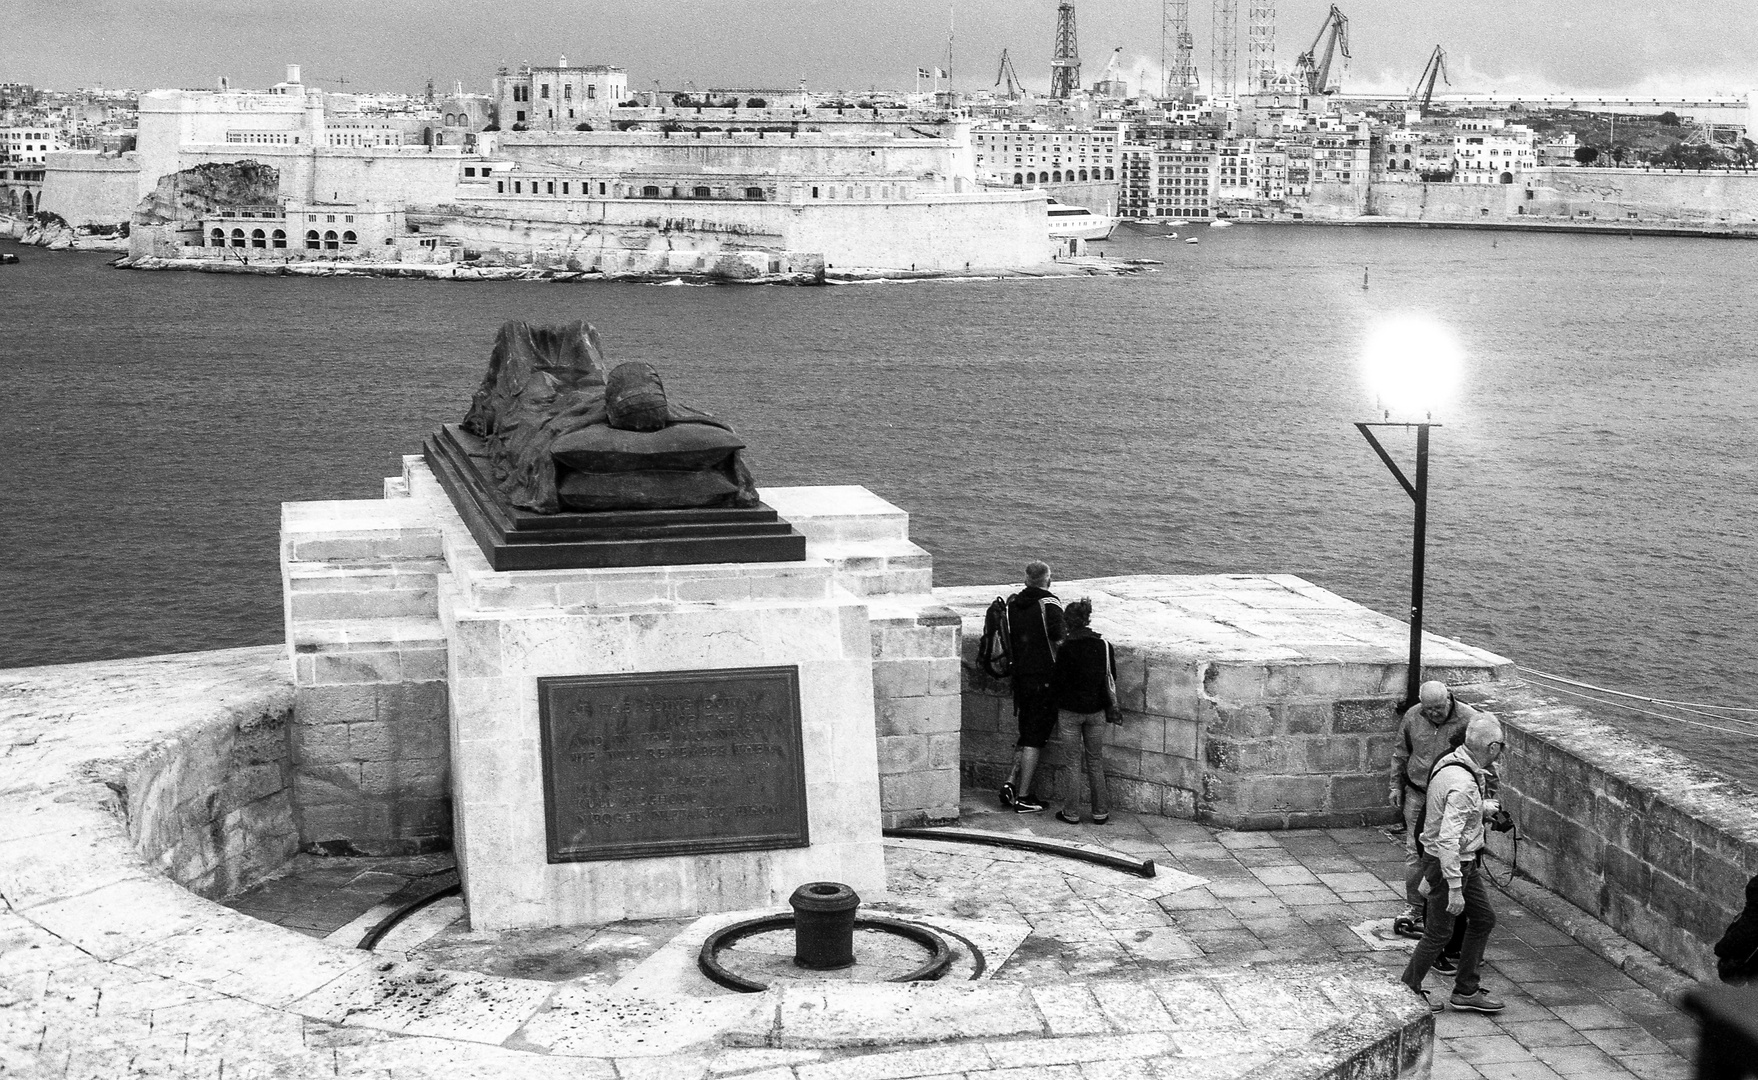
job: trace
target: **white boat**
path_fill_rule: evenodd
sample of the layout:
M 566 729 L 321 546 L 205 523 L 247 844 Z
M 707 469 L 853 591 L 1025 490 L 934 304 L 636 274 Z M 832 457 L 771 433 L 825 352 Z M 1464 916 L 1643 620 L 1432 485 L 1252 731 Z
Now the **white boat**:
M 1193 237 L 1185 239 L 1186 244 L 1195 244 L 1199 243 L 1198 238 Z
M 1208 227 L 1217 229 L 1222 228 L 1228 228 L 1232 227 L 1232 222 L 1223 219 L 1219 219 L 1210 222 Z
M 1084 207 L 1059 203 L 1055 198 L 1050 198 L 1047 205 L 1049 237 L 1059 239 L 1103 240 L 1108 238 L 1115 227 L 1117 218 L 1097 214 Z

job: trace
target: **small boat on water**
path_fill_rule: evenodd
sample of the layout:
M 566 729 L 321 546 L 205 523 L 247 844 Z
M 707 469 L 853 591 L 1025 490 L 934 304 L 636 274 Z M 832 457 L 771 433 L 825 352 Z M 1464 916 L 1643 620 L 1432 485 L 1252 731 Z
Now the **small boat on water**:
M 1049 237 L 1057 239 L 1103 240 L 1109 238 L 1118 220 L 1114 217 L 1097 214 L 1085 207 L 1059 203 L 1053 196 L 1048 202 Z
M 1185 239 L 1186 244 L 1195 244 L 1200 243 L 1198 239 L 1194 237 Z
M 19 262 L 17 255 L 10 253 L 0 253 L 0 265 L 11 265 Z
M 1209 227 L 1213 229 L 1229 228 L 1232 227 L 1232 222 L 1224 219 L 1217 219 L 1209 223 Z

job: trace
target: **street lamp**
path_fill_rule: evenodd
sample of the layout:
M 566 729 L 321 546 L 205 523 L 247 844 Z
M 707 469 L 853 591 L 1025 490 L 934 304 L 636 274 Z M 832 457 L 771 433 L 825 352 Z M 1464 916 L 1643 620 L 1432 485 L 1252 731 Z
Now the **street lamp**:
M 1430 428 L 1442 426 L 1432 421 L 1433 409 L 1449 397 L 1459 378 L 1462 356 L 1457 341 L 1442 326 L 1423 319 L 1405 318 L 1383 323 L 1370 334 L 1364 354 L 1364 369 L 1370 388 L 1374 391 L 1383 419 L 1377 422 L 1359 422 L 1355 425 L 1414 502 L 1414 523 L 1407 689 L 1404 709 L 1417 701 L 1421 675 L 1421 648 Z M 1415 479 L 1413 483 L 1380 442 L 1373 428 L 1416 429 Z

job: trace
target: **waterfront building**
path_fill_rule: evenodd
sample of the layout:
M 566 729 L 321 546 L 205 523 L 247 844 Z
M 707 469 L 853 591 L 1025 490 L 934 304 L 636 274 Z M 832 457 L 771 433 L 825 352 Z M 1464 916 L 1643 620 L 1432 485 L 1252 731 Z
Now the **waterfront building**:
M 1455 121 L 1453 162 L 1456 182 L 1476 184 L 1513 184 L 1522 173 L 1529 171 L 1536 165 L 1532 130 L 1521 125 L 1511 125 L 1497 118 L 1462 118 Z
M 1120 217 L 1139 220 L 1206 219 L 1213 216 L 1219 179 L 1221 157 L 1214 142 L 1189 140 L 1152 146 L 1132 143 L 1124 147 L 1124 177 L 1120 194 Z
M 16 165 L 45 165 L 49 153 L 62 150 L 67 148 L 57 129 L 43 124 L 0 126 L 0 163 Z
M 1120 149 L 1125 137 L 1122 123 L 1081 127 L 1053 127 L 1039 122 L 990 120 L 974 125 L 971 134 L 973 161 L 980 184 L 993 187 L 1042 188 L 1056 200 L 1107 215 L 1118 213 Z

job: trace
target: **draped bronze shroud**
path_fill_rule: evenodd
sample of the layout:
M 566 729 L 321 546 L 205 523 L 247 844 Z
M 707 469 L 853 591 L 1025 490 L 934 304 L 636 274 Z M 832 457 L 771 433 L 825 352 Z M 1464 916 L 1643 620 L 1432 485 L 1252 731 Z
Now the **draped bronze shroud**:
M 507 322 L 498 333 L 488 369 L 463 422 L 462 429 L 485 440 L 496 486 L 512 506 L 542 514 L 559 514 L 564 508 L 558 489 L 564 468 L 554 459 L 555 444 L 561 437 L 598 425 L 633 433 L 651 433 L 678 424 L 706 425 L 732 433 L 732 427 L 704 412 L 669 402 L 658 373 L 644 363 L 625 363 L 607 375 L 603 349 L 596 329 L 586 322 L 535 328 L 521 322 Z M 759 505 L 754 480 L 735 449 L 714 470 L 726 475 L 728 493 L 663 505 L 669 508 L 723 507 L 751 508 Z M 656 508 L 649 500 L 640 509 Z M 639 445 L 638 435 L 628 442 Z

